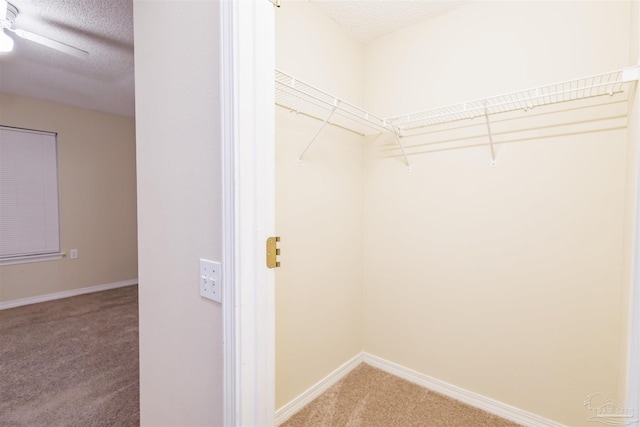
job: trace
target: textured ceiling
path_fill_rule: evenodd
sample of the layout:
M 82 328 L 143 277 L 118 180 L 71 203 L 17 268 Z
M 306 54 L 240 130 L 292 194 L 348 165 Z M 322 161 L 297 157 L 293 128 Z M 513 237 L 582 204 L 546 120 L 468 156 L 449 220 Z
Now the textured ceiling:
M 318 8 L 352 33 L 363 42 L 367 43 L 394 32 L 422 21 L 441 15 L 454 9 L 470 0 L 352 0 L 348 1 L 342 0 L 309 0 Z
M 68 105 L 122 115 L 135 116 L 133 18 L 133 0 L 9 0 L 19 9 L 14 28 L 29 31 L 82 49 L 90 53 L 89 58 L 77 58 L 20 38 L 12 34 L 16 44 L 12 53 L 0 55 L 0 92 L 4 92 L 48 100 Z M 365 43 L 403 28 L 452 10 L 469 0 L 310 0 L 322 11 L 353 33 Z
M 19 11 L 14 27 L 35 33 L 79 48 L 89 52 L 89 58 L 77 58 L 20 38 L 11 33 L 15 43 L 13 51 L 7 54 L 0 54 L 0 91 L 58 102 L 68 105 L 122 115 L 133 116 L 135 109 L 134 104 L 133 7 L 133 0 L 9 0 Z

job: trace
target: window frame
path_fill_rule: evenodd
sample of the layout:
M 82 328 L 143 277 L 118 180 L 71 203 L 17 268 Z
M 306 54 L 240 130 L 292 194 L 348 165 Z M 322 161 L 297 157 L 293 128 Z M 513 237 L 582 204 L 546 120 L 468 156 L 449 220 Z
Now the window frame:
M 61 251 L 60 205 L 60 191 L 59 168 L 58 143 L 58 132 L 45 131 L 5 125 L 0 125 L 0 131 L 4 130 L 18 132 L 31 133 L 53 137 L 54 151 L 54 160 L 56 193 L 55 195 L 56 207 L 55 205 L 57 223 L 55 228 L 55 232 L 57 236 L 57 249 L 53 250 L 42 249 L 42 251 L 26 254 L 0 255 L 0 266 L 37 262 L 56 260 L 63 258 L 66 254 Z M 42 217 L 46 217 L 45 213 Z

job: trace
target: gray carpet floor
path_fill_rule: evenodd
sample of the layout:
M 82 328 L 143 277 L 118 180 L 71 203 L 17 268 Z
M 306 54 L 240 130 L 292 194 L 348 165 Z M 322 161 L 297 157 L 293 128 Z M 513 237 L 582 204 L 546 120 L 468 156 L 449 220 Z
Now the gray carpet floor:
M 0 427 L 131 427 L 139 425 L 139 381 L 137 285 L 123 288 L 0 311 Z M 367 365 L 362 364 L 285 423 L 281 427 L 324 427 L 335 426 L 366 427 L 427 426 L 441 427 L 517 427 L 513 423 L 433 392 Z
M 126 427 L 139 425 L 139 379 L 137 285 L 0 311 L 0 427 L 68 427 L 111 426 Z

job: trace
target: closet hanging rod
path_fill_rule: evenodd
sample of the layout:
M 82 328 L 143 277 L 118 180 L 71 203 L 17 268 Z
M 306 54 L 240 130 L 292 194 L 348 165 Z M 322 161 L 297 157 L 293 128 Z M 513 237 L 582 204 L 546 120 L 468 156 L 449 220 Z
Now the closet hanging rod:
M 309 105 L 322 109 L 322 111 L 330 112 L 336 104 L 341 104 L 345 102 L 336 97 L 331 103 L 309 94 L 301 95 L 281 90 L 276 93 L 276 105 L 283 107 L 298 113 L 305 113 L 310 116 L 317 117 L 317 115 L 307 113 Z M 343 124 L 339 124 L 335 122 L 330 123 L 361 135 L 371 134 L 371 131 L 382 132 L 389 130 L 382 125 L 382 121 L 380 118 L 380 124 L 374 123 L 365 115 L 361 116 L 351 111 L 340 108 L 337 113 L 347 121 Z M 361 128 L 365 127 L 369 132 Z M 360 126 L 353 126 L 357 124 Z
M 295 110 L 285 105 L 279 104 L 281 103 L 276 102 L 275 105 L 285 109 L 293 113 L 305 116 L 314 119 L 318 121 L 323 122 L 325 119 L 309 114 L 299 110 Z M 351 129 L 336 123 L 332 121 L 328 121 L 328 125 L 336 127 L 355 134 L 361 136 L 365 136 L 365 134 L 361 132 Z
M 408 117 L 416 115 L 420 115 L 425 113 L 413 113 L 405 115 L 408 118 L 402 124 L 404 129 L 408 129 L 407 125 L 428 120 L 433 120 L 433 123 L 425 124 L 435 124 L 467 119 L 473 119 L 485 115 L 485 110 L 489 109 L 488 114 L 493 114 L 518 110 L 528 110 L 536 107 L 590 98 L 607 95 L 611 96 L 625 91 L 621 89 L 617 89 L 601 93 L 592 94 L 576 97 L 548 102 L 527 102 L 566 94 L 570 94 L 575 92 L 585 90 L 584 88 L 577 88 L 563 91 L 535 95 L 525 99 L 518 99 L 500 100 L 500 102 L 485 106 L 481 105 L 475 105 L 483 100 L 469 101 L 465 103 L 447 107 L 441 107 L 437 109 L 438 111 L 447 109 L 451 110 L 438 114 L 434 114 L 424 118 L 409 119 Z M 606 83 L 592 86 L 588 89 L 610 86 L 617 83 Z M 388 119 L 389 123 L 395 123 L 396 118 Z M 456 109 L 452 107 L 461 107 L 461 109 Z M 493 99 L 502 97 L 498 96 Z
M 401 115 L 383 120 L 386 125 L 393 125 L 401 130 L 409 130 L 427 126 L 480 117 L 485 115 L 485 108 L 487 114 L 491 114 L 522 110 L 526 110 L 537 107 L 607 95 L 613 95 L 624 91 L 626 85 L 634 83 L 638 80 L 639 65 L 610 72 L 552 84 L 538 87 L 475 100 L 438 108 Z
M 317 116 L 322 115 L 310 113 L 304 109 L 310 104 L 323 109 L 328 115 L 336 105 L 335 115 L 344 118 L 339 125 L 362 134 L 369 134 L 373 131 L 378 132 L 388 131 L 382 119 L 361 108 L 355 106 L 324 91 L 295 78 L 281 71 L 276 69 L 275 73 L 276 93 L 276 103 L 281 105 L 293 111 L 300 111 Z
M 492 165 L 496 166 L 496 155 L 489 116 L 493 114 L 532 109 L 537 107 L 604 96 L 610 96 L 630 90 L 639 81 L 640 65 L 614 71 L 513 92 L 418 112 L 382 119 L 362 109 L 344 101 L 276 69 L 275 74 L 276 104 L 288 109 L 324 121 L 298 158 L 298 164 L 324 127 L 329 124 L 364 135 L 368 133 L 355 125 L 393 134 L 410 172 L 411 167 L 401 139 L 405 135 L 401 133 L 434 125 L 464 120 L 484 116 L 491 150 Z M 331 120 L 335 115 L 349 120 L 349 124 Z M 310 106 L 316 108 L 315 114 L 309 111 Z M 629 94 L 626 99 L 627 103 L 631 99 Z
M 316 116 L 304 112 L 307 103 L 327 111 L 332 111 L 336 104 L 342 103 L 341 99 L 335 98 L 334 103 L 329 103 L 319 98 L 309 94 L 305 95 L 307 98 L 303 96 L 285 91 L 281 91 L 282 95 L 276 94 L 276 104 L 291 111 L 304 114 L 322 121 L 325 120 Z M 366 133 L 343 126 L 333 122 L 328 123 L 345 129 L 361 135 L 366 135 Z M 374 127 L 380 131 L 385 131 L 387 128 L 378 127 L 369 123 L 361 123 L 366 126 Z M 294 98 L 303 106 L 298 106 L 297 102 L 290 99 L 282 98 L 286 96 Z M 352 117 L 351 120 L 360 123 L 360 117 Z

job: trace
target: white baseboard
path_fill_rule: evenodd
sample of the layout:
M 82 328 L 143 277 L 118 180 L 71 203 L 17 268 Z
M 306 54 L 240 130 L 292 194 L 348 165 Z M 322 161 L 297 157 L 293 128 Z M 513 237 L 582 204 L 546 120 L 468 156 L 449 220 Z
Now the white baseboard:
M 363 362 L 363 353 L 360 353 L 339 367 L 320 381 L 314 385 L 297 397 L 276 411 L 275 416 L 275 425 L 278 426 L 283 423 L 292 416 L 299 411 L 305 406 L 318 397 L 329 388 L 336 383 Z
M 370 354 L 364 352 L 363 357 L 364 364 L 365 363 L 389 373 L 429 389 L 485 411 L 528 427 L 566 427 L 564 425 L 551 421 L 539 416 L 484 396 L 453 385 Z
M 12 308 L 31 304 L 54 300 L 71 297 L 84 294 L 108 290 L 138 284 L 138 278 L 124 281 L 76 289 L 37 296 L 0 302 L 0 310 Z

